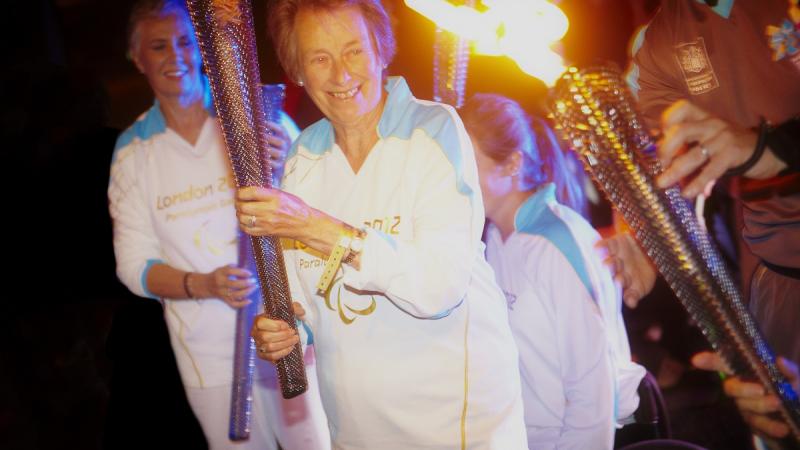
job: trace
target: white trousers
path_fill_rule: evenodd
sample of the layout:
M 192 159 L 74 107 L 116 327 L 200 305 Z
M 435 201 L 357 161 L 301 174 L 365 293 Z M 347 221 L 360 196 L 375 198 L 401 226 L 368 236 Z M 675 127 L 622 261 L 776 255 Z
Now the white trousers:
M 311 364 L 306 366 L 309 388 L 307 392 L 290 400 L 283 399 L 278 384 L 275 368 L 271 364 L 260 361 L 256 364 L 260 380 L 254 380 L 250 440 L 235 442 L 228 438 L 231 392 L 231 385 L 217 386 L 208 388 L 186 387 L 187 398 L 204 432 L 210 450 L 278 450 L 278 441 L 283 450 L 330 450 L 331 446 L 327 420 L 320 400 L 315 365 Z M 309 347 L 306 359 L 313 358 L 313 347 Z

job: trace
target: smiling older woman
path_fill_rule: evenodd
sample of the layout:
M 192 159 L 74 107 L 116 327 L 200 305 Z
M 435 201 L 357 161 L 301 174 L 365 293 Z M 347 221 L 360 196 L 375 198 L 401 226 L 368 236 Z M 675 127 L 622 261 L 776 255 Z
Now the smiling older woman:
M 296 309 L 312 332 L 317 353 L 320 388 L 335 448 L 364 449 L 526 448 L 516 350 L 510 333 L 505 301 L 484 258 L 480 238 L 484 219 L 475 161 L 468 136 L 452 107 L 415 99 L 402 78 L 384 78 L 384 70 L 394 55 L 394 41 L 386 14 L 377 0 L 327 1 L 278 0 L 270 11 L 270 28 L 283 68 L 304 88 L 326 117 L 302 132 L 287 161 L 283 189 L 245 188 L 238 192 L 236 205 L 241 225 L 248 234 L 286 237 L 286 265 Z M 274 361 L 284 356 L 301 338 L 284 323 L 261 316 L 252 329 L 262 358 Z

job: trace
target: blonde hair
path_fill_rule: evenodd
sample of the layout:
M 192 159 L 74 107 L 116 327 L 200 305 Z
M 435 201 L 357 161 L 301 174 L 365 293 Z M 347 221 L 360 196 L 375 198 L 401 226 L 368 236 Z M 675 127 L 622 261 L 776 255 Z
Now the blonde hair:
M 127 28 L 128 52 L 129 59 L 132 59 L 132 55 L 138 50 L 139 40 L 139 27 L 140 23 L 146 20 L 162 18 L 169 14 L 180 13 L 185 13 L 188 21 L 189 13 L 185 1 L 179 0 L 138 0 L 132 7 L 128 20 Z

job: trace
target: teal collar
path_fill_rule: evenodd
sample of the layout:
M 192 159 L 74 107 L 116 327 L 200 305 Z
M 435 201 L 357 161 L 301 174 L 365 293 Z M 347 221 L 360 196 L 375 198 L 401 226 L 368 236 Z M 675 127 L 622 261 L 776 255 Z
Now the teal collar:
M 539 236 L 551 242 L 566 259 L 584 285 L 592 299 L 597 302 L 593 286 L 579 245 L 566 222 L 564 217 L 559 216 L 551 209 L 557 202 L 555 196 L 555 184 L 548 183 L 532 194 L 518 209 L 514 219 L 515 231 L 522 233 Z
M 711 8 L 713 11 L 723 18 L 728 19 L 730 15 L 732 8 L 733 8 L 734 0 L 719 0 L 717 6 Z M 699 3 L 705 4 L 705 0 L 695 0 Z
M 412 94 L 404 78 L 399 76 L 387 77 L 385 85 L 385 89 L 388 93 L 383 114 L 378 125 L 378 134 L 382 138 L 392 135 L 394 130 L 402 123 L 408 104 L 412 98 Z
M 540 216 L 547 206 L 556 202 L 555 193 L 555 184 L 548 183 L 533 193 L 524 201 L 515 214 L 514 221 L 514 226 L 516 231 L 527 231 L 534 224 L 538 222 Z

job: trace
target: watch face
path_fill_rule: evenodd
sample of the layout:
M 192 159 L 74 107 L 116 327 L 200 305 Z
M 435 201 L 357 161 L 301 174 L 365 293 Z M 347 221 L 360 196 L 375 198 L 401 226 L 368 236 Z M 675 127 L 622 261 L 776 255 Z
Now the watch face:
M 359 237 L 354 237 L 351 241 L 350 246 L 350 250 L 356 253 L 362 252 L 361 251 L 363 247 L 363 239 Z

